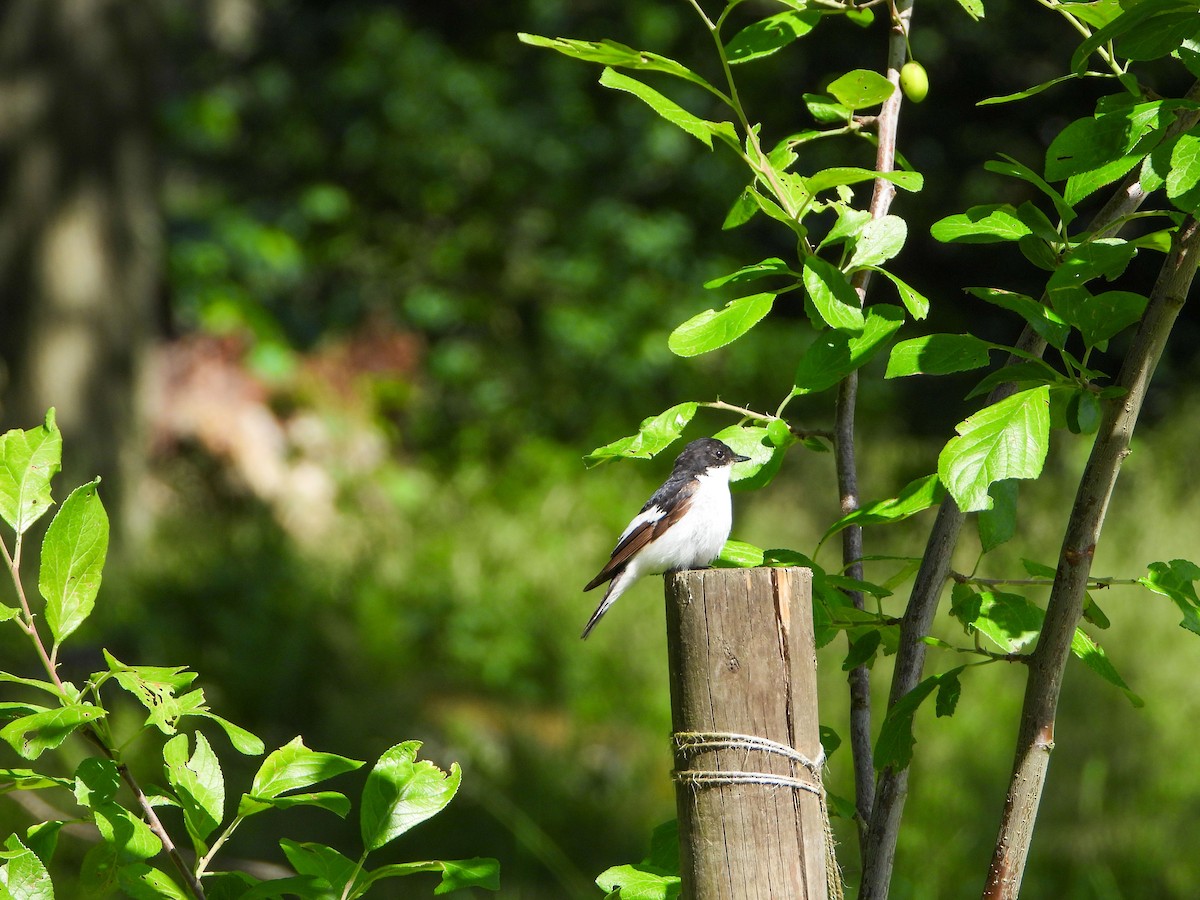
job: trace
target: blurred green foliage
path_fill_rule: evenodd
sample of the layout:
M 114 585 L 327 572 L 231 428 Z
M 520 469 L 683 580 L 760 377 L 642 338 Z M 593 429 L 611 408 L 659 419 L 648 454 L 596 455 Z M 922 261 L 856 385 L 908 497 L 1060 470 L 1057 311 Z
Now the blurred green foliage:
M 773 367 L 798 356 L 800 322 L 754 330 L 736 352 L 680 362 L 667 351 L 666 334 L 693 313 L 730 298 L 702 291 L 703 281 L 774 253 L 773 238 L 753 227 L 725 234 L 718 227 L 741 184 L 734 169 L 649 113 L 594 87 L 595 73 L 517 44 L 516 31 L 616 38 L 688 59 L 701 58 L 684 3 L 401 3 L 268 0 L 246 48 L 234 51 L 212 39 L 195 7 L 173 4 L 166 16 L 173 82 L 161 112 L 173 327 L 248 337 L 247 365 L 268 386 L 272 410 L 313 412 L 334 437 L 363 434 L 382 439 L 388 453 L 361 466 L 334 440 L 335 505 L 317 541 L 298 541 L 267 505 L 202 449 L 188 446 L 154 463 L 165 497 L 147 542 L 106 581 L 100 606 L 81 634 L 125 659 L 197 668 L 213 707 L 278 744 L 295 735 L 348 757 L 373 758 L 400 737 L 420 737 L 431 760 L 463 763 L 464 789 L 452 807 L 397 848 L 397 858 L 499 856 L 504 898 L 596 896 L 590 880 L 610 864 L 641 858 L 653 825 L 673 816 L 663 616 L 653 581 L 638 588 L 585 647 L 576 637 L 590 607 L 578 589 L 663 473 L 661 465 L 607 467 L 585 475 L 579 457 L 666 405 L 737 385 L 736 403 L 765 403 Z M 1193 766 L 1194 640 L 1177 627 L 1168 603 L 1137 589 L 1097 598 L 1115 624 L 1105 648 L 1148 705 L 1140 711 L 1077 665 L 1070 670 L 1055 762 L 1025 885 L 1030 898 L 1187 898 L 1200 876 L 1188 836 L 1200 785 Z M 936 217 L 981 200 L 979 165 L 1000 143 L 1035 160 L 1054 131 L 1038 102 L 972 111 L 969 104 L 1055 75 L 1054 28 L 1029 28 L 1027 8 L 993 2 L 988 22 L 1024 34 L 1016 57 L 998 58 L 958 9 L 923 8 L 914 49 L 931 74 L 930 98 L 904 114 L 905 153 L 931 178 L 923 194 L 903 200 L 913 236 Z M 979 891 L 1008 772 L 1022 676 L 993 665 L 968 682 L 953 720 L 917 715 L 918 757 L 892 897 L 957 898 Z M 1197 494 L 1178 464 L 1197 443 L 1193 398 L 1158 412 L 1124 472 L 1096 572 L 1137 575 L 1146 561 L 1191 553 Z M 919 475 L 952 424 L 971 379 L 948 378 L 862 398 L 863 497 L 880 499 Z M 366 385 L 356 404 L 304 387 L 305 354 L 379 317 L 419 337 L 421 362 L 407 383 Z M 739 496 L 734 538 L 811 551 L 837 513 L 828 455 L 808 454 L 763 496 Z M 770 126 L 793 127 L 798 109 L 779 90 L 867 60 L 868 32 L 850 28 L 746 75 Z M 914 239 L 896 269 L 928 292 L 945 331 L 980 311 L 939 285 L 992 282 L 987 260 Z M 1071 498 L 1049 478 L 1021 496 L 1027 543 L 1054 547 Z M 823 720 L 844 722 L 847 698 L 838 649 L 820 656 Z M 338 844 L 337 822 L 300 815 L 293 838 Z M 831 789 L 851 795 L 848 750 L 831 758 Z M 884 528 L 870 537 L 877 552 L 920 553 Z M 1165 363 L 1168 385 L 1184 383 L 1195 362 L 1183 353 Z M 1080 444 L 1066 444 L 1047 465 L 1076 472 Z M 800 407 L 814 428 L 828 424 L 828 397 Z M 237 856 L 276 859 L 274 846 L 233 843 Z M 837 827 L 850 859 L 854 832 Z M 701 413 L 695 431 L 720 427 Z M 0 806 L 5 825 L 23 816 Z

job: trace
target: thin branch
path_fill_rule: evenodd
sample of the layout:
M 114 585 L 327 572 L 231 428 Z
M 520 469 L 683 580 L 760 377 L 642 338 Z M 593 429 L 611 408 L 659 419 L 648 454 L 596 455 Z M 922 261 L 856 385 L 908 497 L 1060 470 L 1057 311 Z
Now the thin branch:
M 983 586 L 1022 586 L 1049 587 L 1054 584 L 1054 580 L 1049 578 L 1018 578 L 1012 579 L 979 577 L 958 572 L 949 571 L 949 579 L 962 584 L 973 584 Z M 1102 589 L 1117 585 L 1135 585 L 1139 583 L 1139 579 L 1125 579 L 1109 577 L 1090 577 L 1088 581 L 1088 588 Z
M 875 777 L 872 749 L 870 669 L 861 664 L 849 672 L 850 708 L 850 740 L 855 774 L 855 798 L 861 846 L 864 853 L 875 793 Z M 893 27 L 890 33 L 886 74 L 893 87 L 892 95 L 884 103 L 876 120 L 877 134 L 876 173 L 886 173 L 894 170 L 897 132 L 903 95 L 899 87 L 899 72 L 907 58 L 907 31 L 914 0 L 901 0 L 893 8 Z M 851 372 L 838 386 L 834 432 L 835 463 L 842 516 L 855 512 L 860 505 L 854 432 L 858 383 L 858 372 Z M 850 526 L 842 531 L 842 557 L 848 577 L 863 581 L 863 537 L 861 526 Z M 870 206 L 871 218 L 878 219 L 888 214 L 896 188 L 888 179 L 876 178 Z M 861 303 L 865 303 L 871 275 L 870 270 L 862 269 L 855 273 L 852 282 Z M 846 594 L 856 609 L 864 610 L 865 604 L 862 592 L 847 590 Z
M 1063 676 L 1077 622 L 1081 615 L 1095 550 L 1122 463 L 1129 452 L 1129 444 L 1149 384 L 1175 322 L 1185 302 L 1200 259 L 1200 223 L 1190 216 L 1174 235 L 1173 243 L 1150 295 L 1147 307 L 1116 383 L 1128 390 L 1124 397 L 1109 402 L 1080 483 L 1060 553 L 1055 580 L 1037 647 L 1031 659 L 1012 776 L 984 895 L 985 900 L 1015 900 L 1020 887 L 1054 739 L 1054 725 Z
M 130 771 L 125 763 L 121 762 L 110 746 L 94 729 L 89 727 L 83 733 L 97 746 L 104 756 L 114 763 L 121 778 L 130 789 L 145 820 L 152 833 L 159 839 L 164 850 L 183 879 L 190 893 L 198 900 L 206 900 L 204 889 L 199 880 L 183 858 L 136 779 Z

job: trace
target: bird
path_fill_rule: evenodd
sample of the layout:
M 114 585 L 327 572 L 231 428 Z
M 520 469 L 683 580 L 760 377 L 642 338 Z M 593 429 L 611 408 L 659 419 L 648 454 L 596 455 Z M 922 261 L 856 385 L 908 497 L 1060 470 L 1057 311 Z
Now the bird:
M 584 629 L 580 638 L 585 639 L 614 602 L 643 575 L 705 567 L 718 556 L 731 531 L 732 505 L 729 486 L 734 463 L 750 461 L 750 457 L 739 455 L 719 439 L 699 438 L 687 444 L 675 461 L 671 475 L 654 493 L 621 534 L 608 562 L 582 590 L 586 592 L 610 581 L 605 595 Z

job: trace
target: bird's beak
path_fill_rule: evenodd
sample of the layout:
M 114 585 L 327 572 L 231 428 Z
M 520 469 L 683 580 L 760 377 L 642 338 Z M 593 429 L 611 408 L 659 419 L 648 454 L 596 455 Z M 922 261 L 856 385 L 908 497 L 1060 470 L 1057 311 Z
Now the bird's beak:
M 746 462 L 750 461 L 751 458 L 747 456 L 735 454 L 733 458 L 734 463 Z

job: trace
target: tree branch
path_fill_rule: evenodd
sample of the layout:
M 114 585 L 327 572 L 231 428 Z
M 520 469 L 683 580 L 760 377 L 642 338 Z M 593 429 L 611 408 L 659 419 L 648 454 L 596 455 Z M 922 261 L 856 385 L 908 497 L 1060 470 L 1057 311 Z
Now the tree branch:
M 1091 454 L 1083 472 L 1061 550 L 1057 570 L 1038 644 L 1031 658 L 1012 776 L 984 896 L 998 900 L 1015 900 L 1020 886 L 1054 740 L 1055 717 L 1071 641 L 1082 610 L 1095 549 L 1120 468 L 1129 451 L 1129 444 L 1149 384 L 1173 326 L 1183 306 L 1200 261 L 1200 223 L 1190 216 L 1173 236 L 1173 245 L 1160 271 L 1144 315 L 1116 383 L 1129 391 L 1124 397 L 1109 402 Z
M 851 670 L 848 677 L 850 693 L 850 741 L 854 765 L 856 806 L 861 850 L 865 855 L 875 793 L 875 778 L 872 749 L 870 670 L 865 664 Z M 888 46 L 887 77 L 893 86 L 893 93 L 884 103 L 877 118 L 877 149 L 875 170 L 881 173 L 894 171 L 895 165 L 896 138 L 903 95 L 899 86 L 899 72 L 907 59 L 907 31 L 914 0 L 899 0 L 893 8 L 893 23 Z M 860 507 L 854 434 L 858 373 L 852 371 L 838 386 L 834 431 L 834 448 L 841 512 L 845 516 Z M 863 580 L 863 539 L 861 526 L 854 525 L 842 530 L 842 556 L 846 574 L 856 580 Z M 876 220 L 888 214 L 896 189 L 890 181 L 876 178 L 870 206 L 871 217 Z M 871 276 L 871 270 L 863 269 L 855 273 L 852 283 L 861 303 L 865 303 Z M 860 591 L 845 591 L 856 609 L 864 610 L 864 598 Z

